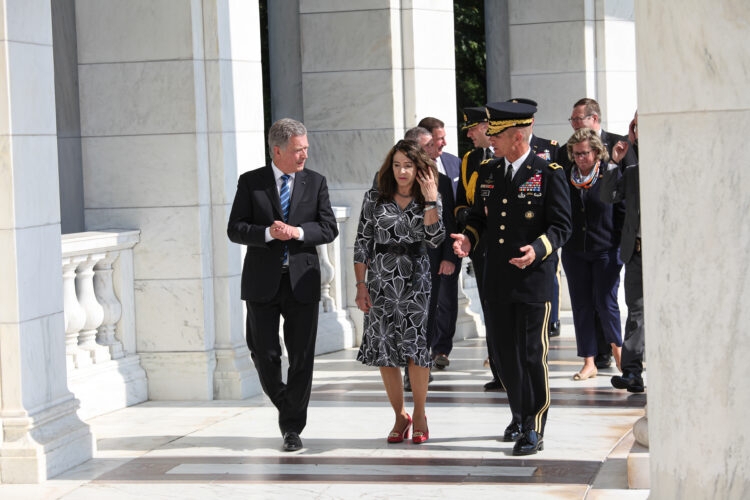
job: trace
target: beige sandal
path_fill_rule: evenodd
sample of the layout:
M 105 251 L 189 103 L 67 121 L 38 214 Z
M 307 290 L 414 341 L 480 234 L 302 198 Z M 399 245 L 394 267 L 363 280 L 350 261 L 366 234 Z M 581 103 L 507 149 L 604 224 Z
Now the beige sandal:
M 591 378 L 596 377 L 599 371 L 595 368 L 591 371 L 586 374 L 584 374 L 581 372 L 576 373 L 573 377 L 573 380 L 579 381 L 584 380 Z

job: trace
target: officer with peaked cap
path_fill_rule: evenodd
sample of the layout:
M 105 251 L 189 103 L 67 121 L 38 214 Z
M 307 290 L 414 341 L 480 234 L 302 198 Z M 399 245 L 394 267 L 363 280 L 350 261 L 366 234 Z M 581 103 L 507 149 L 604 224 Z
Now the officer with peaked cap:
M 532 153 L 549 162 L 553 162 L 558 155 L 558 151 L 560 147 L 557 141 L 543 138 L 536 135 L 533 131 L 533 123 L 532 125 L 532 134 L 529 142 Z M 553 297 L 552 304 L 552 311 L 550 316 L 549 337 L 560 336 L 560 323 L 559 319 L 560 303 L 560 267 L 559 264 L 555 276 Z M 528 104 L 538 108 L 536 101 L 525 98 L 513 98 L 507 101 Z
M 460 231 L 465 228 L 466 220 L 477 195 L 476 189 L 481 167 L 493 159 L 493 153 L 489 137 L 486 133 L 488 126 L 488 119 L 485 107 L 468 107 L 463 109 L 464 115 L 464 124 L 462 128 L 473 143 L 475 147 L 464 155 L 462 159 L 459 181 L 456 193 L 455 217 Z M 484 241 L 480 241 L 476 249 L 469 252 L 477 283 L 485 324 L 487 326 L 491 321 L 490 312 L 485 306 L 483 290 L 483 283 L 485 248 Z M 485 390 L 499 390 L 503 388 L 495 363 L 490 359 L 490 367 L 494 379 L 484 385 Z
M 483 236 L 487 242 L 484 291 L 493 319 L 487 335 L 493 359 L 497 360 L 507 392 L 513 419 L 504 432 L 505 441 L 515 441 L 513 455 L 531 455 L 543 449 L 543 437 L 550 400 L 547 357 L 549 345 L 548 330 L 554 277 L 558 262 L 556 250 L 568 239 L 572 231 L 569 193 L 562 167 L 547 162 L 530 152 L 529 141 L 535 107 L 524 103 L 501 102 L 486 105 L 489 122 L 488 130 L 497 160 L 491 162 L 488 174 L 479 180 L 479 200 L 472 208 L 463 233 L 451 235 L 457 255 L 465 257 Z

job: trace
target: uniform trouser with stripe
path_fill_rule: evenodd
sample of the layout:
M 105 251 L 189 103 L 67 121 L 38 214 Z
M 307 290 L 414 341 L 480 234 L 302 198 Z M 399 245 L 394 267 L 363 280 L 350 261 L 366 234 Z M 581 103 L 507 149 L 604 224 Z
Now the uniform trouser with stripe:
M 488 343 L 492 351 L 491 355 L 500 369 L 501 378 L 506 387 L 513 420 L 521 423 L 523 431 L 533 430 L 543 435 L 550 401 L 549 374 L 547 359 L 549 347 L 548 329 L 551 311 L 551 302 L 533 303 L 505 303 L 490 299 L 489 304 L 493 312 L 492 331 L 487 334 L 492 336 L 492 341 Z

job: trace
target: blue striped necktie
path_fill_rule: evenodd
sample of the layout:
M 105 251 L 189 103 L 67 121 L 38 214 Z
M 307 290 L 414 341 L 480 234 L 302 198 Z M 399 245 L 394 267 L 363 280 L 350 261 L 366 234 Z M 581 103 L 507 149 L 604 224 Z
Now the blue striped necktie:
M 285 174 L 280 177 L 282 182 L 279 193 L 284 222 L 287 223 L 289 214 L 290 202 L 290 198 L 289 181 L 291 177 L 289 174 Z M 286 264 L 288 257 L 288 245 L 284 243 L 282 257 L 282 264 Z

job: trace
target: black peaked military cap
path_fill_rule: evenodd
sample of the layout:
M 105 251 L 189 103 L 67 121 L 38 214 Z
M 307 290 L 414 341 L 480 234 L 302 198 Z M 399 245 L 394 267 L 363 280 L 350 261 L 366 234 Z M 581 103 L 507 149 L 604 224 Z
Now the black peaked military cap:
M 538 106 L 537 102 L 531 99 L 525 98 L 513 98 L 506 101 L 509 102 L 520 103 L 524 104 L 528 104 L 535 107 L 539 107 Z
M 486 105 L 486 112 L 489 122 L 489 126 L 486 135 L 496 135 L 511 127 L 523 127 L 531 125 L 533 121 L 533 116 L 537 109 L 536 107 L 529 104 L 510 102 L 495 102 Z
M 468 107 L 463 109 L 463 117 L 465 123 L 461 130 L 465 130 L 475 126 L 482 122 L 488 122 L 488 117 L 484 107 Z

